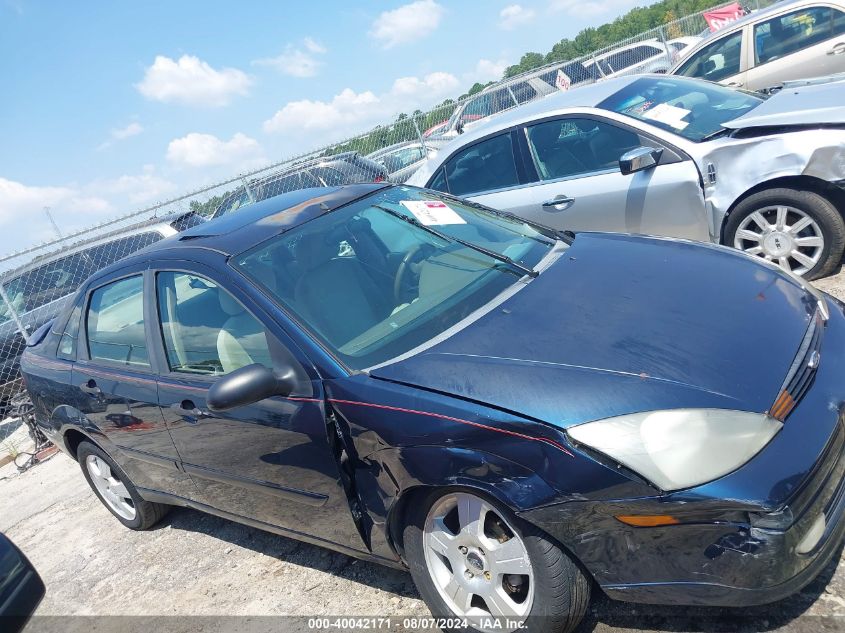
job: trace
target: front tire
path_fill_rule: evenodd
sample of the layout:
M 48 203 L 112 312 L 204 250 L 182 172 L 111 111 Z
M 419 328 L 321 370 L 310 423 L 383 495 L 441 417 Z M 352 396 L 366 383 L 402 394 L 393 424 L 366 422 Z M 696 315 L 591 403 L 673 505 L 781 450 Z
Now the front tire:
M 161 520 L 169 510 L 170 506 L 143 500 L 126 474 L 102 449 L 89 441 L 82 441 L 77 448 L 77 458 L 87 482 L 103 504 L 125 527 L 135 530 L 147 530 Z
M 585 614 L 590 598 L 590 581 L 567 554 L 538 529 L 519 519 L 499 504 L 475 493 L 462 490 L 437 490 L 411 507 L 403 536 L 406 558 L 416 586 L 435 618 L 443 618 L 451 624 L 465 619 L 472 630 L 490 630 L 489 623 L 494 622 L 496 631 L 515 630 L 527 626 L 530 631 L 565 633 L 575 628 Z
M 739 203 L 729 216 L 725 226 L 724 243 L 750 254 L 763 258 L 807 279 L 811 280 L 830 275 L 841 261 L 845 244 L 845 220 L 833 204 L 826 198 L 815 192 L 781 188 L 775 188 L 755 193 Z

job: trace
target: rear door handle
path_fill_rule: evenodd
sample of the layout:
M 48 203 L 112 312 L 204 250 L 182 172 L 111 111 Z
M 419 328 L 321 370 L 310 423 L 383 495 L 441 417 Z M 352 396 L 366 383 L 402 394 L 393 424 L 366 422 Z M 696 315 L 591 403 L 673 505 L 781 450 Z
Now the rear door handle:
M 829 55 L 837 55 L 845 53 L 845 42 L 841 42 L 836 44 L 833 48 L 826 52 Z
M 96 381 L 92 379 L 90 379 L 79 386 L 80 390 L 90 395 L 98 396 L 102 394 L 102 390 L 98 387 Z
M 565 195 L 561 194 L 552 199 L 542 202 L 542 207 L 549 211 L 562 211 L 570 207 L 575 201 L 574 199 Z
M 211 413 L 198 408 L 192 400 L 183 400 L 178 402 L 171 404 L 169 408 L 179 415 L 189 420 L 187 421 L 196 421 L 202 418 L 211 417 Z

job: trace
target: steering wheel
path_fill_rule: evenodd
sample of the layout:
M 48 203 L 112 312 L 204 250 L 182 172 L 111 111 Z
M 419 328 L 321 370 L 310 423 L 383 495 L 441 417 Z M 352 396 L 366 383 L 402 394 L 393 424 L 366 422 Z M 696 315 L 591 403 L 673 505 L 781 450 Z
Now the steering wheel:
M 422 260 L 427 256 L 427 251 L 433 248 L 432 245 L 424 243 L 417 243 L 410 247 L 402 259 L 397 269 L 394 280 L 394 298 L 397 305 L 402 304 L 402 294 L 405 278 L 411 267 L 415 263 L 417 259 Z

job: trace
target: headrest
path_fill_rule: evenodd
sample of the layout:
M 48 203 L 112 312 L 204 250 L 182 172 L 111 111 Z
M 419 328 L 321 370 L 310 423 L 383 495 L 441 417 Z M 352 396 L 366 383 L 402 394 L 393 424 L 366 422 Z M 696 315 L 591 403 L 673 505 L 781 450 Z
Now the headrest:
M 230 316 L 234 316 L 240 314 L 245 311 L 242 305 L 236 300 L 226 291 L 221 288 L 218 288 L 218 299 L 221 309 Z
M 542 151 L 551 148 L 558 142 L 560 135 L 560 124 L 555 121 L 535 126 L 530 130 L 530 138 L 535 147 L 538 151 Z
M 338 243 L 327 243 L 325 234 L 319 233 L 306 233 L 301 236 L 296 247 L 296 258 L 299 264 L 306 270 L 311 270 L 329 261 L 338 254 Z

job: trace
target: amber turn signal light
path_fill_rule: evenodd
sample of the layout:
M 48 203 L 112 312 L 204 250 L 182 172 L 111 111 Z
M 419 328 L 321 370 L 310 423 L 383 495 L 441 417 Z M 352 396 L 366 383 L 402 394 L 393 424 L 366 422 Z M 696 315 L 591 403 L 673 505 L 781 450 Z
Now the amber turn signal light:
M 678 524 L 681 522 L 676 518 L 668 515 L 617 515 L 615 518 L 623 523 L 636 527 L 651 527 Z
M 770 411 L 770 416 L 782 422 L 795 406 L 795 402 L 790 393 L 785 390 L 782 390 Z

